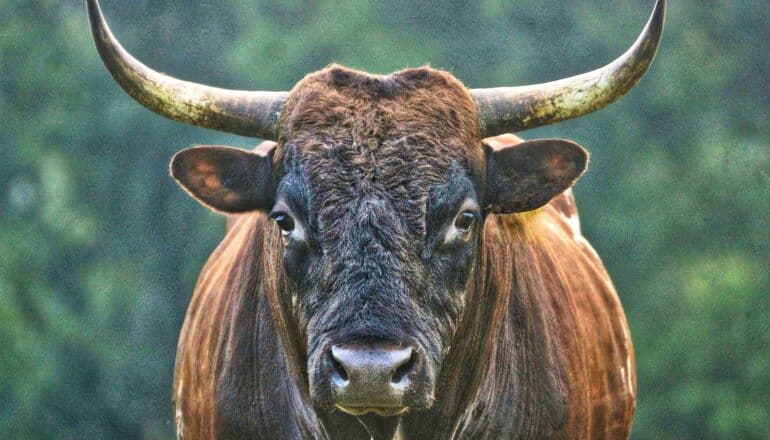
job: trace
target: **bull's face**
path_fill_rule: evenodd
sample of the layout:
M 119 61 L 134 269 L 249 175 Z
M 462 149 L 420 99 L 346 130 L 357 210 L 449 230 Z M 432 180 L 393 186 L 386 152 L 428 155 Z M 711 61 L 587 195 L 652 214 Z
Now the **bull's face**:
M 277 140 L 254 153 L 226 147 L 197 147 L 180 152 L 172 162 L 172 174 L 196 199 L 221 212 L 263 211 L 274 219 L 273 233 L 283 235 L 282 260 L 272 263 L 283 268 L 288 288 L 284 293 L 306 360 L 311 397 L 318 406 L 336 407 L 354 415 L 371 412 L 386 416 L 426 407 L 442 397 L 434 389 L 456 330 L 475 316 L 464 316 L 466 294 L 473 285 L 482 248 L 483 223 L 488 214 L 534 210 L 574 183 L 586 167 L 586 152 L 572 142 L 557 140 L 531 141 L 499 150 L 483 146 L 482 137 L 546 125 L 597 110 L 625 94 L 649 67 L 661 36 L 665 1 L 659 0 L 651 18 L 635 45 L 611 64 L 583 75 L 538 85 L 468 90 L 449 74 L 427 68 L 408 70 L 382 78 L 334 66 L 309 75 L 290 92 L 249 92 L 226 90 L 178 80 L 150 69 L 126 53 L 107 28 L 96 0 L 87 0 L 96 45 L 108 69 L 124 89 L 145 106 L 161 114 L 189 123 L 243 135 Z
M 536 141 L 497 151 L 483 147 L 474 102 L 464 87 L 448 74 L 423 67 L 380 78 L 336 66 L 307 77 L 294 90 L 284 106 L 279 143 L 258 154 L 219 147 L 197 147 L 178 154 L 172 163 L 172 173 L 186 189 L 212 207 L 223 211 L 262 210 L 270 215 L 282 237 L 282 263 L 287 281 L 292 317 L 304 346 L 311 397 L 317 406 L 338 408 L 355 416 L 370 412 L 388 416 L 431 406 L 436 398 L 435 385 L 456 330 L 464 317 L 465 302 L 480 252 L 484 218 L 491 212 L 514 212 L 537 208 L 571 185 L 586 167 L 586 152 L 574 143 L 558 140 Z
M 337 407 L 353 415 L 372 411 L 382 415 L 394 415 L 407 409 L 429 407 L 434 399 L 435 377 L 461 314 L 482 214 L 477 194 L 468 170 L 458 165 L 433 176 L 433 170 L 417 169 L 398 149 L 409 148 L 407 141 L 387 143 L 374 148 L 390 150 L 392 157 L 366 151 L 367 147 L 343 144 L 330 146 L 328 164 L 317 164 L 315 156 L 294 152 L 298 160 L 290 160 L 288 173 L 281 181 L 271 216 L 280 227 L 284 242 L 283 263 L 290 281 L 295 317 L 307 342 L 310 391 L 316 405 Z

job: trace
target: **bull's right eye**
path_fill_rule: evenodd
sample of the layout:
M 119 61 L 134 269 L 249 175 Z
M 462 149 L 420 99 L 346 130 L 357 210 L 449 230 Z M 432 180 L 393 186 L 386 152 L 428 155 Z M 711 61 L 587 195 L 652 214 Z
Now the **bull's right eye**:
M 291 234 L 295 227 L 293 219 L 286 213 L 279 212 L 271 215 L 278 225 L 281 230 L 283 236 L 287 236 Z

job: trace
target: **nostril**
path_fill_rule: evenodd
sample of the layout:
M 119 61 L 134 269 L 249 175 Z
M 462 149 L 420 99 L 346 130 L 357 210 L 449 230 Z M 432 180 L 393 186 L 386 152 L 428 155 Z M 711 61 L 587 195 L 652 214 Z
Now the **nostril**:
M 391 383 L 396 384 L 400 384 L 406 379 L 408 379 L 408 375 L 415 367 L 417 360 L 417 355 L 414 349 L 410 349 L 410 356 L 399 366 L 394 370 L 391 379 Z
M 334 353 L 334 351 L 332 348 L 330 355 L 331 364 L 335 373 L 344 381 L 348 380 L 347 372 L 341 362 L 337 358 Z

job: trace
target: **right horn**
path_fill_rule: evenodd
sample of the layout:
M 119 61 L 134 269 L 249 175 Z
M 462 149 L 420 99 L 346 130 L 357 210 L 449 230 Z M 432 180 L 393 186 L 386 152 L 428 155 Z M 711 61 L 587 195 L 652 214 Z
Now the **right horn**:
M 104 20 L 97 0 L 87 0 L 88 13 L 93 36 L 99 53 L 105 65 L 119 85 L 131 96 L 140 103 L 154 112 L 175 120 L 203 127 L 241 135 L 273 140 L 277 139 L 277 120 L 288 92 L 240 91 L 217 88 L 180 80 L 158 72 L 146 66 L 129 54 L 115 38 Z
M 603 108 L 618 99 L 630 90 L 646 72 L 651 64 L 657 50 L 662 35 L 665 12 L 665 0 L 657 0 L 656 4 L 650 18 L 641 34 L 631 48 L 613 62 L 599 69 L 579 75 L 546 83 L 515 87 L 472 89 L 471 93 L 477 105 L 483 134 L 486 137 L 538 127 L 578 117 Z

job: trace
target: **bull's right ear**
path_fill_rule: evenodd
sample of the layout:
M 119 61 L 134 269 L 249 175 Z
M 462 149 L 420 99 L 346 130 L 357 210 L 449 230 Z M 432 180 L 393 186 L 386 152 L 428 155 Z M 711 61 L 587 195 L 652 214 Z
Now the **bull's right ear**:
M 236 148 L 221 146 L 198 146 L 182 150 L 173 157 L 170 167 L 171 174 L 184 189 L 203 204 L 217 211 L 232 213 L 271 209 L 274 201 L 274 191 L 272 187 L 272 162 L 275 144 L 269 143 L 252 152 Z

